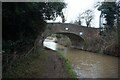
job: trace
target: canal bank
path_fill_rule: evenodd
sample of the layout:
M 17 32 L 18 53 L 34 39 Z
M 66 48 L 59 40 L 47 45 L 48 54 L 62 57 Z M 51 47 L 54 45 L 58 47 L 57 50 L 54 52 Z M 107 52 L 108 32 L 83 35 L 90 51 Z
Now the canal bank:
M 31 54 L 26 57 L 19 60 L 14 63 L 11 68 L 7 69 L 7 71 L 3 73 L 3 78 L 72 78 L 74 77 L 75 79 L 75 75 L 72 75 L 74 74 L 67 71 L 71 71 L 72 73 L 72 68 L 69 67 L 71 66 L 67 66 L 71 64 L 68 64 L 68 63 L 65 58 L 63 60 L 63 56 L 58 55 L 56 51 L 54 51 L 47 49 L 39 49 L 38 48 L 37 53 L 35 53 Z M 67 65 L 64 65 L 66 64 L 67 62 Z M 68 68 L 70 69 L 67 69 Z

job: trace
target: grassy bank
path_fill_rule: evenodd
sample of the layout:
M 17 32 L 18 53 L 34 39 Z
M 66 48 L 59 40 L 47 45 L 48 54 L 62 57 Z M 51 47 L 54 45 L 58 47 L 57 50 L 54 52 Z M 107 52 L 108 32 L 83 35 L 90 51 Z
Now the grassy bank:
M 65 58 L 64 54 L 62 52 L 58 52 L 59 57 L 62 59 L 65 66 L 65 68 L 68 73 L 71 77 L 71 78 L 75 78 L 73 79 L 77 80 L 77 76 L 75 72 L 74 70 L 73 72 L 73 68 L 71 64 L 67 58 Z
M 5 71 L 3 71 L 3 78 L 69 78 L 76 79 L 76 75 L 73 70 L 71 65 L 67 59 L 63 56 L 64 55 L 55 51 L 43 49 L 38 48 L 35 54 L 34 51 L 30 54 L 25 57 L 19 59 L 14 62 L 14 64 L 12 64 L 12 66 Z

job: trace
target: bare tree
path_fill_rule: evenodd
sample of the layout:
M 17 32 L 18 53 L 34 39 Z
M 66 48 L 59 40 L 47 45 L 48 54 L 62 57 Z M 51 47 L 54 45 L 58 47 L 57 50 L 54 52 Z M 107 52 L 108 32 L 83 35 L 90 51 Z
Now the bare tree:
M 81 14 L 80 14 L 78 18 L 79 18 L 79 20 L 81 19 L 85 19 L 85 22 L 87 27 L 91 27 L 91 25 L 90 24 L 94 17 L 94 14 L 92 10 L 89 9 L 87 10 Z

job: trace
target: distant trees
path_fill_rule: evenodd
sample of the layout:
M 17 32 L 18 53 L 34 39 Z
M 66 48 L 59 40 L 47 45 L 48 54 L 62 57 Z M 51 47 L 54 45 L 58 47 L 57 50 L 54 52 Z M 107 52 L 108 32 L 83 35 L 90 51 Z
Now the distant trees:
M 82 21 L 80 20 L 82 19 L 80 14 L 77 18 L 77 20 L 76 20 L 72 23 L 79 25 L 81 25 Z
M 100 30 L 101 38 L 103 41 L 103 46 L 105 46 L 104 48 L 104 52 L 107 52 L 107 55 L 108 54 L 112 53 L 113 54 L 118 54 L 119 56 L 117 49 L 118 51 L 118 38 L 119 28 L 120 26 L 118 26 L 119 20 L 118 21 L 119 17 L 119 15 L 120 11 L 119 13 L 120 7 L 120 1 L 116 2 L 115 2 L 116 0 L 113 2 L 108 2 L 105 0 L 104 1 L 99 3 L 98 5 L 97 3 L 98 10 L 101 11 L 100 19 L 100 24 L 101 32 Z M 103 23 L 101 20 L 103 18 L 104 18 L 106 22 L 105 24 L 104 22 L 104 26 Z M 102 24 L 103 26 L 101 26 Z M 108 52 L 106 51 L 110 51 Z
M 56 18 L 57 17 L 63 15 L 62 9 L 66 7 L 66 4 L 63 2 L 47 2 L 49 3 L 44 3 L 44 7 L 43 5 L 41 10 L 44 18 L 44 19 L 49 20 L 55 20 Z M 38 3 L 39 5 L 40 7 L 40 3 Z
M 81 15 L 83 15 L 82 18 L 84 18 L 86 23 L 87 27 L 90 27 L 90 24 L 94 17 L 94 15 L 92 14 L 94 14 L 92 10 L 87 10 Z
M 74 24 L 81 25 L 81 20 L 79 19 L 80 20 L 75 20 Z
M 81 25 L 82 19 L 85 20 L 86 25 L 87 27 L 91 27 L 91 21 L 93 20 L 94 16 L 94 14 L 92 10 L 89 9 L 83 12 L 83 13 L 78 16 L 78 20 L 74 22 L 77 23 L 80 25 Z
M 107 27 L 106 25 L 105 28 L 105 30 L 108 31 L 110 31 L 114 29 L 114 23 L 117 18 L 117 14 L 118 12 L 117 11 L 118 7 L 117 6 L 117 2 L 101 2 L 101 3 L 98 8 L 99 11 L 101 11 L 101 17 L 105 18 L 106 22 Z M 103 16 L 102 17 L 102 15 L 103 15 Z

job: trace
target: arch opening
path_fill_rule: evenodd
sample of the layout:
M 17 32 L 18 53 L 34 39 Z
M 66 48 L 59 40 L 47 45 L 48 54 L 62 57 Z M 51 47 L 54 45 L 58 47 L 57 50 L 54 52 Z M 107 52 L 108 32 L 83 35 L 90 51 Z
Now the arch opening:
M 71 41 L 68 36 L 61 34 L 52 34 L 48 36 L 44 39 L 43 44 L 43 46 L 49 48 L 53 50 L 57 50 L 59 47 L 61 49 L 65 47 L 70 47 L 71 45 Z
M 85 40 L 81 37 L 75 34 L 71 33 L 60 33 L 63 34 L 69 37 L 69 38 L 71 42 L 71 47 L 74 48 L 83 49 L 85 44 Z M 59 32 L 58 34 L 60 34 Z
M 65 47 L 69 47 L 83 49 L 84 45 L 84 39 L 81 37 L 75 34 L 69 33 L 56 33 L 52 34 L 46 37 L 43 42 L 43 46 L 45 46 L 49 48 L 50 47 L 54 47 L 54 49 L 51 50 L 55 50 L 58 48 L 55 48 L 55 47 L 59 45 Z M 51 43 L 48 45 L 46 45 L 46 43 Z

